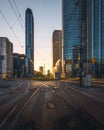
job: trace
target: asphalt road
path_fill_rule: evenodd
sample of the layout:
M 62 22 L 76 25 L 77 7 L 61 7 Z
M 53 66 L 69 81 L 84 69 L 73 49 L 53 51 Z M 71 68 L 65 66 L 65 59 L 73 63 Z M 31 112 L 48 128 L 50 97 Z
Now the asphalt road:
M 41 81 L 19 80 L 14 82 L 13 82 L 6 88 L 0 88 L 0 130 L 104 130 L 104 89 L 86 88 L 80 88 L 76 85 L 69 82 L 59 81 Z

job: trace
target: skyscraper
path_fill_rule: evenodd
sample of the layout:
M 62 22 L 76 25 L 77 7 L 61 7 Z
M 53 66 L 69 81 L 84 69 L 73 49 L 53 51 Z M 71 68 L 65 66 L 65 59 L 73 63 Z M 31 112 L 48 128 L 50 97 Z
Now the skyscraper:
M 25 13 L 25 29 L 26 27 L 25 36 L 26 40 L 25 43 L 26 41 L 26 46 L 25 51 L 26 55 L 30 60 L 31 61 L 29 65 L 29 67 L 27 63 L 27 68 L 29 68 L 29 72 L 30 70 L 32 72 L 34 69 L 34 21 L 33 14 L 31 9 L 27 8 L 26 12 Z
M 61 77 L 62 71 L 62 31 L 60 30 L 54 30 L 52 40 L 53 45 L 52 45 L 53 59 L 53 73 L 54 77 L 56 77 L 56 73 L 60 75 Z
M 80 57 L 81 61 L 86 64 L 87 60 L 87 42 L 87 0 L 63 0 L 63 55 L 65 67 L 65 73 L 68 75 L 72 75 L 72 72 L 75 72 L 77 69 L 78 63 L 74 64 L 73 65 L 74 57 L 79 57 L 74 55 L 76 54 L 73 53 L 77 52 L 77 56 L 79 52 L 80 53 Z M 76 48 L 76 51 L 73 50 L 73 48 Z M 81 50 L 81 54 L 80 52 Z
M 54 30 L 52 39 L 53 45 L 52 47 L 53 51 L 52 50 L 53 54 L 53 67 L 54 67 L 56 63 L 59 59 L 62 60 L 62 31 L 60 30 Z
M 104 77 L 104 0 L 88 0 L 89 7 L 88 12 L 88 57 L 89 59 L 96 58 L 96 62 L 95 71 L 97 77 Z

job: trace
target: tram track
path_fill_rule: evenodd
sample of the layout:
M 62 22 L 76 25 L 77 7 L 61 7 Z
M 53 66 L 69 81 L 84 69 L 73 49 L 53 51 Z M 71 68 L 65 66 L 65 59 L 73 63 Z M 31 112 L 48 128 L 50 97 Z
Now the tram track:
M 21 95 L 25 95 L 19 100 L 15 101 L 15 103 L 13 103 L 11 107 L 2 119 L 2 121 L 0 118 L 0 130 L 26 130 L 25 128 L 31 129 L 33 128 L 36 130 L 68 130 L 72 129 L 81 130 L 103 130 L 104 128 L 102 124 L 97 120 L 78 102 L 74 99 L 79 98 L 79 100 L 79 102 L 81 97 L 86 98 L 82 101 L 89 101 L 90 98 L 88 94 L 81 93 L 79 92 L 80 90 L 77 91 L 75 87 L 69 85 L 58 81 L 59 82 L 29 82 L 25 83 L 20 87 L 16 90 L 14 92 L 18 91 L 17 93 L 19 94 L 20 91 Z M 11 92 L 7 94 L 11 94 L 13 92 Z M 90 99 L 94 101 L 94 98 Z M 97 99 L 100 100 L 100 98 Z
M 61 88 L 59 88 L 59 91 L 61 92 L 58 92 L 60 96 L 62 96 L 65 101 L 70 105 L 77 111 L 78 111 L 78 114 L 79 112 L 81 116 L 86 120 L 87 120 L 92 127 L 96 129 L 93 130 L 103 130 L 104 128 L 104 126 L 103 126 L 94 119 L 85 109 L 73 100 L 73 93 L 72 95 L 70 91 L 70 97 L 68 92 L 67 94 L 66 91 L 65 91 Z
M 0 125 L 0 130 L 14 130 L 16 125 L 18 122 L 21 114 L 24 110 L 34 95 L 36 95 L 40 89 L 41 88 L 36 88 L 38 89 L 33 90 L 35 91 L 31 90 L 33 91 L 29 90 L 32 91 L 25 97 L 21 100 L 21 102 L 15 104 L 14 107 L 11 108 L 11 110 L 1 122 Z
M 0 90 L 2 93 L 1 92 L 0 96 L 2 96 L 6 94 L 14 91 L 21 87 L 23 83 L 22 81 L 18 81 L 18 82 L 12 85 L 11 87 L 4 89 L 3 88 L 1 89 Z
M 82 94 L 94 99 L 98 102 L 104 104 L 104 96 L 102 95 L 97 94 L 97 92 L 91 92 L 90 90 L 82 89 L 84 88 L 79 88 L 74 85 L 71 83 L 69 84 L 65 83 L 65 85 L 67 88 L 73 90 L 71 91 L 75 91 Z
M 73 100 L 73 93 L 72 95 L 70 91 L 70 95 L 69 97 L 69 93 L 68 93 L 58 86 L 59 87 L 55 86 L 54 87 L 50 87 L 49 86 L 48 91 L 49 89 L 48 94 L 50 90 L 51 94 L 52 92 L 53 97 L 56 97 L 54 96 L 55 94 L 58 95 L 63 98 L 63 99 L 67 104 L 67 105 L 70 109 L 70 107 L 76 112 L 74 113 L 78 113 L 75 115 L 74 115 L 76 119 L 75 120 L 84 120 L 84 123 L 87 122 L 87 128 L 84 129 L 86 130 L 91 130 L 89 129 L 94 130 L 103 130 L 104 128 L 101 124 L 96 121 L 85 109 Z M 51 101 L 50 99 L 49 103 L 50 101 L 50 108 L 52 109 L 56 106 L 58 105 L 55 105 L 57 101 L 55 101 L 55 100 L 58 98 L 54 99 L 54 101 Z M 82 130 L 81 126 L 82 127 L 83 125 L 83 129 L 84 128 L 83 124 L 80 123 L 79 125 L 80 125 L 79 129 L 78 126 L 76 129 L 78 129 Z M 63 129 L 66 129 L 64 130 L 68 129 L 68 128 L 65 127 L 67 127 L 67 123 L 65 121 L 66 125 Z M 51 127 L 49 130 L 53 130 Z M 59 107 L 55 109 L 57 109 L 61 108 L 58 106 Z M 48 130 L 46 127 L 44 128 L 47 130 Z M 79 122 L 81 121 L 76 121 Z M 71 129 L 70 127 L 69 130 L 70 129 Z M 78 115 L 78 118 L 77 116 Z M 80 116 L 80 119 L 79 118 Z M 60 125 L 61 127 L 61 124 Z
M 29 83 L 28 85 L 25 81 L 24 85 L 23 83 L 21 88 L 20 86 L 14 90 L 8 92 L 2 95 L 0 99 L 0 105 L 1 103 L 0 111 L 7 107 L 8 105 L 9 107 L 9 103 L 11 105 L 18 101 L 19 100 L 24 97 L 24 95 L 28 92 L 29 88 Z

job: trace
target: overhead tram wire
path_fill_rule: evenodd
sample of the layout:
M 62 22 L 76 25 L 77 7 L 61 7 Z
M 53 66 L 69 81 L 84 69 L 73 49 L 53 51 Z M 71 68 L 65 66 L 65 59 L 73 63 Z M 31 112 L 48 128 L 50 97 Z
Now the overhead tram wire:
M 23 26 L 15 10 L 10 0 L 8 0 L 9 3 L 14 13 L 18 20 L 21 27 L 23 31 L 24 32 L 25 32 L 23 28 Z
M 23 18 L 22 20 L 21 13 L 20 14 L 19 10 L 15 1 L 16 0 L 13 0 L 13 3 L 16 9 L 17 9 L 18 15 L 21 20 L 21 21 L 24 26 Z
M 5 21 L 14 35 L 21 47 L 23 50 L 23 47 L 20 42 L 12 27 L 11 25 L 10 27 L 10 25 L 6 18 L 0 8 L 0 12 Z

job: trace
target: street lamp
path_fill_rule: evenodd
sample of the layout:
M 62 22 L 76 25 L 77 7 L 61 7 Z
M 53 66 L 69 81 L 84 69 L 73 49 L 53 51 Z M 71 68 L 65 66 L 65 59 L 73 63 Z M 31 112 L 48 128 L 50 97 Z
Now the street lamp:
M 76 75 L 76 65 L 78 62 L 78 47 L 74 45 L 72 48 L 73 50 L 73 58 L 72 62 L 73 60 L 72 65 L 72 70 L 75 77 Z
M 80 58 L 79 66 L 80 70 L 80 76 L 79 74 L 80 78 L 80 87 L 82 87 L 82 71 L 83 67 L 82 58 L 82 48 L 80 46 L 79 50 Z
M 76 60 L 76 58 L 79 66 L 79 77 L 80 85 L 82 88 L 82 70 L 83 66 L 82 59 L 81 54 L 82 56 L 82 50 L 81 46 L 77 47 L 79 46 L 73 46 L 73 64 L 74 64 Z

